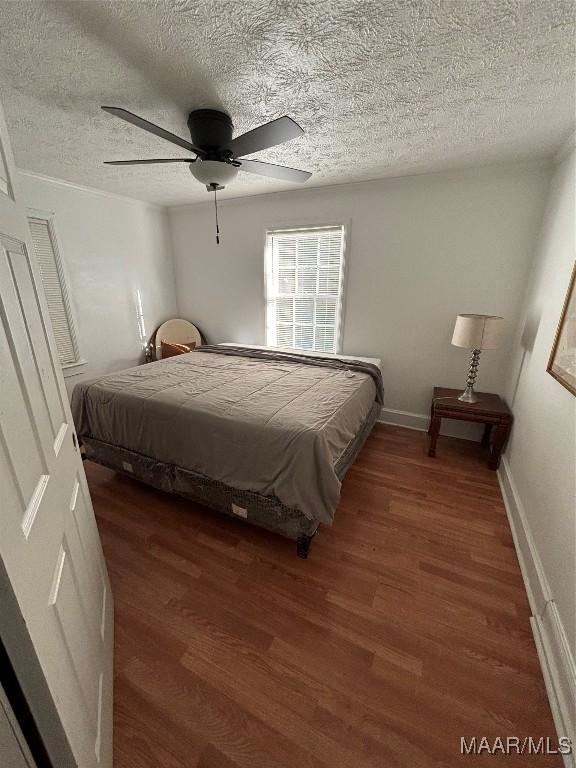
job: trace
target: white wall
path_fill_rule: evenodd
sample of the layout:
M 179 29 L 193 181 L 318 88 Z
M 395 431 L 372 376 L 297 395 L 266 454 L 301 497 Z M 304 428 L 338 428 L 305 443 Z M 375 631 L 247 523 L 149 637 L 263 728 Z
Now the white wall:
M 67 372 L 66 384 L 70 390 L 77 381 L 107 372 L 136 365 L 143 357 L 142 329 L 138 314 L 138 291 L 140 295 L 143 318 L 143 329 L 148 338 L 162 321 L 177 314 L 168 217 L 164 209 L 141 202 L 80 187 L 19 171 L 19 184 L 24 201 L 29 208 L 56 215 L 54 221 L 61 254 L 69 278 L 71 300 L 75 316 L 81 355 L 88 363 L 74 376 Z
M 517 335 L 517 348 L 507 386 L 507 395 L 513 407 L 515 423 L 503 466 L 515 489 L 521 517 L 519 524 L 527 528 L 536 552 L 524 554 L 542 562 L 544 589 L 555 602 L 570 648 L 576 647 L 576 398 L 545 371 L 575 259 L 575 159 L 573 150 L 563 154 L 553 176 L 530 283 Z
M 469 354 L 449 344 L 457 312 L 501 314 L 507 319 L 510 332 L 503 350 L 484 353 L 479 372 L 478 388 L 503 393 L 509 354 L 509 341 L 516 324 L 544 203 L 549 171 L 539 166 L 496 167 L 268 195 L 225 201 L 220 206 L 221 246 L 214 244 L 214 209 L 210 203 L 170 209 L 179 313 L 197 323 L 213 342 L 228 341 L 263 344 L 265 333 L 264 275 L 264 235 L 266 228 L 291 224 L 320 224 L 342 222 L 350 226 L 343 353 L 382 357 L 387 407 L 422 415 L 414 422 L 423 427 L 433 385 L 464 386 Z

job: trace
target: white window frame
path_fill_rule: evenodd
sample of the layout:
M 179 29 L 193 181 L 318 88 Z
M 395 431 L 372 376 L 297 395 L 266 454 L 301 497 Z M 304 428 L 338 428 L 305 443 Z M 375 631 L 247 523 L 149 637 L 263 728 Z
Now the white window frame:
M 76 317 L 70 297 L 69 287 L 70 283 L 65 265 L 61 255 L 61 250 L 55 224 L 55 213 L 28 208 L 26 214 L 28 219 L 36 219 L 46 222 L 51 241 L 62 294 L 75 357 L 75 361 L 64 364 L 60 363 L 63 374 L 65 378 L 81 374 L 87 364 L 87 360 L 82 356 L 78 337 Z M 30 247 L 34 247 L 30 238 Z
M 265 309 L 265 342 L 267 346 L 271 346 L 270 339 L 275 333 L 276 318 L 275 314 L 274 277 L 273 273 L 272 238 L 274 234 L 331 229 L 342 228 L 342 256 L 340 266 L 340 281 L 341 289 L 337 306 L 337 321 L 335 331 L 335 352 L 326 354 L 341 354 L 345 314 L 347 286 L 348 245 L 350 229 L 350 222 L 345 221 L 329 222 L 316 222 L 305 223 L 301 222 L 297 224 L 282 224 L 266 227 L 265 232 L 264 259 L 264 287 Z

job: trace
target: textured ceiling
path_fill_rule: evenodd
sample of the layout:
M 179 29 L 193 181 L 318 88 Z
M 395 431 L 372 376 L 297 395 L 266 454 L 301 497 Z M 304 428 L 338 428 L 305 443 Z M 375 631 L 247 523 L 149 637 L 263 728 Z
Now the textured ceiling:
M 310 170 L 315 174 L 306 186 L 339 183 L 550 155 L 567 136 L 574 121 L 574 3 L 565 0 L 160 0 L 88 2 L 0 2 L 0 87 L 18 166 L 24 169 L 163 204 L 207 200 L 207 193 L 184 166 L 103 167 L 102 160 L 182 156 L 182 151 L 100 111 L 100 104 L 122 106 L 187 138 L 186 115 L 192 108 L 221 107 L 232 115 L 237 134 L 286 113 L 303 126 L 306 135 L 255 157 Z M 241 173 L 223 195 L 236 196 L 292 188 L 297 186 Z

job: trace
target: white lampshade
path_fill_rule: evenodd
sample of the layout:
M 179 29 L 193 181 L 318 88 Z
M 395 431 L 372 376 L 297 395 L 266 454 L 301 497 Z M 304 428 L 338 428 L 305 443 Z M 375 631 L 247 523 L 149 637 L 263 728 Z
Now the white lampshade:
M 197 160 L 190 165 L 190 170 L 193 176 L 199 181 L 207 186 L 211 185 L 224 186 L 235 178 L 238 173 L 239 168 L 223 161 L 205 160 Z
M 504 322 L 502 317 L 498 316 L 493 316 L 473 314 L 461 314 L 457 316 L 452 341 L 452 345 L 469 349 L 494 349 L 499 347 L 503 331 Z

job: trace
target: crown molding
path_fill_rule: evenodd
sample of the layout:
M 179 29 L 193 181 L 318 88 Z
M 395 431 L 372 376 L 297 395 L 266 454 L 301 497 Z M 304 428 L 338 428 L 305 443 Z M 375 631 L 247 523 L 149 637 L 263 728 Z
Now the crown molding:
M 28 170 L 16 168 L 17 175 L 27 177 L 39 181 L 56 185 L 94 195 L 110 199 L 158 210 L 164 211 L 168 206 L 139 199 L 87 186 Z
M 434 171 L 409 173 L 363 180 L 328 184 L 311 187 L 265 192 L 246 195 L 237 195 L 218 199 L 218 207 L 252 201 L 256 198 L 277 196 L 308 195 L 316 195 L 329 192 L 371 186 L 385 186 L 393 182 L 416 182 L 424 178 L 435 178 L 460 176 L 464 174 L 474 174 L 491 173 L 498 170 L 505 171 L 509 169 L 524 170 L 528 172 L 551 169 L 555 157 L 550 156 L 507 162 L 499 162 L 445 169 Z M 213 202 L 207 200 L 185 203 L 174 203 L 165 206 L 171 212 L 204 206 L 213 206 Z

